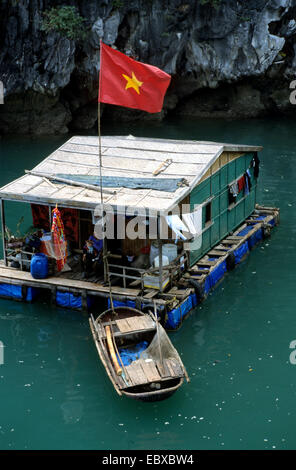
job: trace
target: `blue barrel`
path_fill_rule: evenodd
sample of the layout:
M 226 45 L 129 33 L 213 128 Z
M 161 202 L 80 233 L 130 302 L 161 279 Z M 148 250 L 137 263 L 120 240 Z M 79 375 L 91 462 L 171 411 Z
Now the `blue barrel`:
M 48 277 L 48 272 L 49 268 L 48 263 L 48 259 L 46 255 L 42 253 L 36 253 L 32 258 L 30 268 L 31 274 L 33 278 L 39 279 L 43 279 Z

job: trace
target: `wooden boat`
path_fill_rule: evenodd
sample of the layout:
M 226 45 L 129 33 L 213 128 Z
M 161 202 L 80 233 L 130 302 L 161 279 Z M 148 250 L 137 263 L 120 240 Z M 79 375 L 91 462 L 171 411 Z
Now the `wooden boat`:
M 183 383 L 185 377 L 189 383 L 188 375 L 179 355 L 164 329 L 152 314 L 145 314 L 137 309 L 126 307 L 116 307 L 114 310 L 110 309 L 99 315 L 96 319 L 91 315 L 89 320 L 92 333 L 100 358 L 117 393 L 133 399 L 144 401 L 157 401 L 165 399 L 172 395 Z M 133 348 L 137 345 L 143 345 L 147 346 L 141 353 L 133 354 Z M 126 358 L 131 362 L 127 365 Z

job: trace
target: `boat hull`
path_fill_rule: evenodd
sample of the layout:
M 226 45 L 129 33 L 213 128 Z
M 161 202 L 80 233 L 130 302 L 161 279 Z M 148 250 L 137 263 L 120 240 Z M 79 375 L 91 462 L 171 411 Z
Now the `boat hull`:
M 180 377 L 179 383 L 173 387 L 171 387 L 166 389 L 148 392 L 143 392 L 133 393 L 122 390 L 122 394 L 125 396 L 134 400 L 145 402 L 152 402 L 161 401 L 166 399 L 173 395 L 182 385 L 185 379 L 181 378 Z

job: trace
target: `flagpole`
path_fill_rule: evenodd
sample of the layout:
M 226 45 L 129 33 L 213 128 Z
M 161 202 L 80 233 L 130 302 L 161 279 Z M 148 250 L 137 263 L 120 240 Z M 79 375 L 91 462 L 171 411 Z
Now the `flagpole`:
M 114 308 L 112 294 L 110 278 L 109 274 L 109 270 L 106 239 L 104 231 L 103 212 L 103 195 L 102 184 L 103 186 L 102 177 L 102 162 L 101 139 L 101 108 L 100 104 L 101 100 L 101 81 L 102 59 L 102 40 L 100 40 L 100 61 L 99 84 L 98 109 L 98 127 L 99 149 L 99 157 L 100 179 L 100 188 L 101 210 L 102 231 L 103 239 L 103 252 L 104 274 L 104 281 L 108 282 L 109 288 L 109 292 L 111 308 L 114 313 Z
M 102 235 L 104 235 L 103 214 L 103 203 L 102 180 L 102 163 L 101 140 L 101 108 L 100 104 L 101 94 L 101 78 L 102 60 L 102 56 L 101 52 L 102 48 L 102 42 L 100 39 L 100 62 L 99 81 L 99 85 L 98 108 L 98 128 L 99 150 L 99 166 L 100 184 L 100 188 L 101 210 L 102 231 Z M 104 280 L 107 281 L 106 258 L 106 248 L 105 235 L 103 238 L 103 251 L 104 273 Z

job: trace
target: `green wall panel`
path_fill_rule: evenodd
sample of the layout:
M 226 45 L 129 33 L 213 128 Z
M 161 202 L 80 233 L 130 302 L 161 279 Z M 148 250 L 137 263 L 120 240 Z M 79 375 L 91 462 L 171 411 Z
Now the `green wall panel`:
M 211 246 L 211 237 L 210 239 L 211 232 L 212 231 L 208 230 L 204 232 L 202 238 L 202 250 L 203 252 L 209 250 Z
M 219 217 L 214 220 L 214 223 L 209 231 L 210 231 L 211 241 L 211 247 L 215 244 L 220 240 L 220 217 Z
M 211 194 L 216 194 L 220 192 L 220 171 L 216 173 L 211 177 L 212 181 L 212 190 Z
M 246 169 L 245 158 L 239 158 L 234 161 L 236 165 L 236 178 L 238 178 L 244 173 Z
M 228 182 L 228 170 L 227 165 L 223 167 L 222 168 L 220 171 L 220 188 L 222 189 L 227 186 Z
M 220 211 L 222 212 L 228 209 L 228 190 L 223 190 L 220 195 Z
M 236 164 L 235 160 L 226 165 L 228 168 L 228 179 L 227 184 L 231 183 L 236 177 Z
M 228 211 L 224 211 L 226 212 L 221 213 L 220 218 L 220 240 L 228 234 Z
M 236 213 L 236 215 L 235 226 L 239 225 L 244 219 L 245 218 L 244 207 L 245 209 L 245 205 L 243 202 L 239 204 L 235 207 Z
M 236 213 L 235 206 L 234 208 L 228 211 L 227 229 L 227 233 L 229 233 L 229 231 L 231 231 L 230 227 L 235 227 L 236 225 Z
M 213 219 L 219 216 L 220 212 L 220 196 L 218 193 L 218 196 L 213 199 L 212 202 L 212 219 Z
M 247 196 L 242 192 L 238 195 L 235 206 L 230 209 L 229 204 L 228 184 L 242 176 L 249 167 L 254 153 L 248 153 L 236 159 L 224 166 L 216 173 L 204 181 L 193 190 L 190 196 L 190 206 L 192 211 L 195 204 L 201 204 L 211 198 L 211 219 L 212 223 L 206 230 L 206 210 L 204 205 L 202 214 L 203 222 L 202 246 L 200 250 L 191 251 L 190 256 L 191 265 L 193 264 L 230 232 L 234 230 L 253 212 L 256 201 L 256 186 L 257 182 L 253 174 L 253 169 L 250 168 L 252 189 Z
M 191 204 L 200 204 L 210 197 L 211 193 L 211 183 L 210 178 L 208 178 L 204 181 L 194 189 L 190 196 L 190 200 Z

